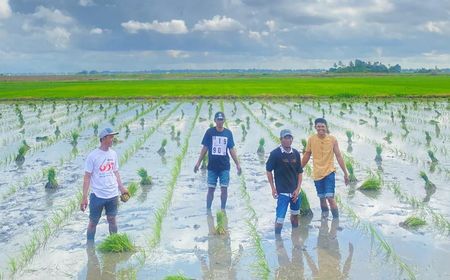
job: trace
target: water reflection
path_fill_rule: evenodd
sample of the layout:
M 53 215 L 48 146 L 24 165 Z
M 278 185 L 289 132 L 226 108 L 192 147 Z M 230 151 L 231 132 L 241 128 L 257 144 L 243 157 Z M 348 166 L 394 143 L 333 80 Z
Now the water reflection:
M 309 225 L 312 217 L 307 217 L 305 218 L 301 218 L 298 228 L 293 228 L 291 232 L 291 240 L 292 244 L 291 255 L 291 259 L 289 259 L 289 256 L 284 246 L 284 242 L 280 235 L 276 235 L 276 250 L 279 266 L 275 273 L 275 279 L 304 279 L 304 268 L 303 253 L 304 241 L 308 238 L 309 230 Z M 314 268 L 310 267 L 311 271 Z
M 207 214 L 208 234 L 208 248 L 207 255 L 208 263 L 205 255 L 196 250 L 196 254 L 200 261 L 203 279 L 237 279 L 236 271 L 236 267 L 239 262 L 243 249 L 241 244 L 237 254 L 233 258 L 233 253 L 231 249 L 231 241 L 228 226 L 227 218 L 225 218 L 224 226 L 226 233 L 222 235 L 217 235 L 215 227 L 214 218 L 210 210 Z
M 130 253 L 108 253 L 102 254 L 102 263 L 100 263 L 99 259 L 96 253 L 95 246 L 95 242 L 88 242 L 86 245 L 86 249 L 88 260 L 87 267 L 86 280 L 96 280 L 100 279 L 103 280 L 112 279 L 116 279 L 117 275 L 116 268 L 118 263 L 128 260 L 132 254 Z
M 349 241 L 349 254 L 342 268 L 340 267 L 341 257 L 337 235 L 337 232 L 339 228 L 339 219 L 333 219 L 329 228 L 328 219 L 322 219 L 317 242 L 317 266 L 309 254 L 305 251 L 306 259 L 313 273 L 313 279 L 348 279 L 353 253 L 353 245 Z

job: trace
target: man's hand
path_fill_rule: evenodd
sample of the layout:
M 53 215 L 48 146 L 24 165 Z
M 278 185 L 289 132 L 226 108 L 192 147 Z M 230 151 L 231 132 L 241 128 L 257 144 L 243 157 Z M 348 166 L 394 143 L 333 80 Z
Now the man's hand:
M 199 163 L 197 163 L 194 168 L 194 173 L 197 173 L 199 169 Z
M 240 164 L 236 165 L 238 177 L 239 176 L 242 174 L 242 169 L 240 165 L 238 165 Z
M 348 185 L 349 183 L 349 178 L 348 174 L 344 174 L 344 179 L 345 185 Z
M 293 192 L 292 197 L 292 202 L 296 203 L 297 200 L 300 192 L 301 190 L 302 189 L 298 188 Z
M 276 189 L 272 188 L 272 195 L 275 200 L 276 198 L 277 200 L 278 196 Z
M 86 196 L 85 198 L 83 195 L 82 201 L 80 205 L 80 209 L 83 213 L 86 209 L 88 204 L 88 200 Z

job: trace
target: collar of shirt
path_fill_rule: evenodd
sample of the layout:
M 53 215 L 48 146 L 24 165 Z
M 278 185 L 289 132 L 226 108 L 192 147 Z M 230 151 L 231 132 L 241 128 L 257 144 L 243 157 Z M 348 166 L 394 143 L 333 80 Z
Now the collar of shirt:
M 282 145 L 280 145 L 280 148 L 282 153 L 286 153 L 290 154 L 294 152 L 293 151 L 292 146 L 289 152 L 284 149 Z

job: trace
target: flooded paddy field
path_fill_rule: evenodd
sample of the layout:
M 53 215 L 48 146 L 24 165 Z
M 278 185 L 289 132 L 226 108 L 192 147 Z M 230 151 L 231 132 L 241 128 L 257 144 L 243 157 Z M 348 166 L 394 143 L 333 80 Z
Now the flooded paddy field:
M 0 279 L 163 279 L 171 274 L 196 279 L 449 279 L 450 235 L 450 153 L 448 144 L 450 136 L 450 107 L 448 99 L 401 100 L 379 99 L 335 101 L 331 100 L 301 99 L 227 100 L 109 101 L 9 102 L 0 104 L 0 246 Z M 299 228 L 292 229 L 287 218 L 280 238 L 276 238 L 273 230 L 276 202 L 272 197 L 265 170 L 265 162 L 271 150 L 278 146 L 278 136 L 281 129 L 290 128 L 294 135 L 294 147 L 302 152 L 304 140 L 316 132 L 311 122 L 322 116 L 327 119 L 330 131 L 337 138 L 347 165 L 353 169 L 356 181 L 345 187 L 343 175 L 337 164 L 336 189 L 340 211 L 340 220 L 322 219 L 310 168 L 305 168 L 303 187 L 315 216 L 302 218 Z M 126 232 L 138 248 L 138 252 L 123 254 L 103 253 L 85 243 L 88 214 L 79 210 L 85 160 L 88 153 L 99 145 L 97 134 L 103 127 L 111 127 L 120 132 L 113 147 L 119 156 L 121 176 L 126 185 L 140 180 L 136 170 L 144 167 L 152 178 L 152 185 L 140 187 L 127 203 L 120 203 L 118 218 L 119 232 Z M 220 209 L 220 191 L 216 191 L 211 214 L 206 211 L 206 169 L 194 174 L 193 169 L 199 155 L 203 133 L 211 126 L 216 111 L 224 111 L 227 125 L 233 133 L 243 172 L 239 177 L 232 162 L 225 223 L 226 235 L 216 235 L 216 214 Z M 379 191 L 362 191 L 358 188 L 368 177 L 375 177 L 382 183 Z M 96 245 L 107 237 L 109 231 L 104 217 L 97 228 Z M 59 187 L 51 190 L 45 188 L 48 178 L 48 170 L 54 168 Z M 405 219 L 413 216 L 422 219 L 426 225 L 412 228 L 404 226 Z M 264 154 L 256 153 L 261 138 L 265 139 Z M 166 138 L 165 153 L 157 153 Z

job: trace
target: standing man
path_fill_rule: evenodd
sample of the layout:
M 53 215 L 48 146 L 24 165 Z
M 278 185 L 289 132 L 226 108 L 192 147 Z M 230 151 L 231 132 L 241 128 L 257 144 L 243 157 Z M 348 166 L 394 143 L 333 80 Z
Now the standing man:
M 323 118 L 317 118 L 315 121 L 315 127 L 317 134 L 310 136 L 302 159 L 302 167 L 306 166 L 311 156 L 313 157 L 313 177 L 316 188 L 317 194 L 320 200 L 323 219 L 329 216 L 328 201 L 334 219 L 339 217 L 338 208 L 334 197 L 335 195 L 335 173 L 336 169 L 334 165 L 334 156 L 335 156 L 344 174 L 344 179 L 346 186 L 349 182 L 348 173 L 340 151 L 338 143 L 335 137 L 329 134 L 326 120 Z
M 117 155 L 115 151 L 111 149 L 114 137 L 119 132 L 115 132 L 110 128 L 106 128 L 100 132 L 100 147 L 91 152 L 86 159 L 82 201 L 80 206 L 81 212 L 86 210 L 88 203 L 87 197 L 90 185 L 92 189 L 89 200 L 89 217 L 90 219 L 87 230 L 87 240 L 90 241 L 94 240 L 97 225 L 102 213 L 104 207 L 109 227 L 110 234 L 117 233 L 117 228 L 116 217 L 117 213 L 119 190 L 121 194 L 128 193 L 128 191 L 123 185 L 118 171 L 119 167 Z
M 298 227 L 298 217 L 300 213 L 301 198 L 298 197 L 301 190 L 302 176 L 303 170 L 301 164 L 301 158 L 299 152 L 291 147 L 293 141 L 293 137 L 291 131 L 287 129 L 283 129 L 280 134 L 280 139 L 281 145 L 271 152 L 266 164 L 266 172 L 269 183 L 271 187 L 273 199 L 277 199 L 275 230 L 275 234 L 281 234 L 281 232 L 288 206 L 290 205 L 291 213 L 290 219 L 293 228 Z M 275 176 L 275 185 L 274 182 L 274 178 Z M 274 175 L 272 173 L 274 170 Z
M 207 152 L 208 154 L 208 164 L 207 168 L 208 172 L 207 178 L 208 190 L 206 202 L 207 210 L 210 210 L 214 196 L 215 189 L 218 181 L 221 187 L 221 209 L 225 211 L 227 199 L 227 188 L 229 184 L 230 162 L 228 151 L 236 165 L 238 175 L 241 175 L 241 169 L 234 146 L 235 146 L 232 132 L 224 126 L 225 117 L 223 112 L 216 112 L 214 119 L 216 126 L 208 129 L 205 134 L 202 141 L 202 147 L 199 158 L 194 168 L 195 174 L 199 169 L 200 165 Z

